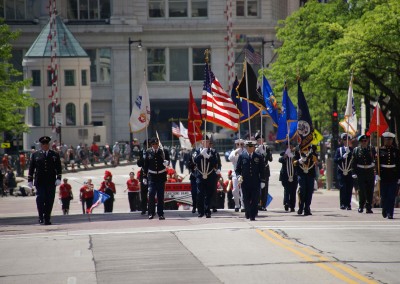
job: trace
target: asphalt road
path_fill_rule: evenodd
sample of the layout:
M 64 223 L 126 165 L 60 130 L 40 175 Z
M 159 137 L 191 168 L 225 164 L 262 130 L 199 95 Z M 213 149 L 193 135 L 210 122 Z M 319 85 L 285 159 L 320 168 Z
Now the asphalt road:
M 114 214 L 104 214 L 102 206 L 96 209 L 92 215 L 82 215 L 78 197 L 72 201 L 70 215 L 63 217 L 59 203 L 55 202 L 51 227 L 38 225 L 34 197 L 12 197 L 0 198 L 0 283 L 177 283 L 400 283 L 398 270 L 400 259 L 400 212 L 397 208 L 393 220 L 383 219 L 378 208 L 374 210 L 374 214 L 361 214 L 356 211 L 340 210 L 338 204 L 338 191 L 321 189 L 315 192 L 312 205 L 312 215 L 307 217 L 285 212 L 282 204 L 283 190 L 278 180 L 280 166 L 277 162 L 278 155 L 274 155 L 274 160 L 271 164 L 270 192 L 274 199 L 266 212 L 261 212 L 255 222 L 246 221 L 242 213 L 236 213 L 232 210 L 220 210 L 209 219 L 199 218 L 189 210 L 166 211 L 164 222 L 157 219 L 150 220 L 136 212 L 130 214 L 127 196 L 123 191 L 132 166 L 123 166 L 111 168 L 117 188 Z M 76 198 L 82 182 L 90 177 L 96 185 L 100 185 L 105 169 L 97 169 L 67 174 Z M 222 174 L 225 178 L 231 165 L 224 162 Z M 358 208 L 355 202 L 352 208 Z

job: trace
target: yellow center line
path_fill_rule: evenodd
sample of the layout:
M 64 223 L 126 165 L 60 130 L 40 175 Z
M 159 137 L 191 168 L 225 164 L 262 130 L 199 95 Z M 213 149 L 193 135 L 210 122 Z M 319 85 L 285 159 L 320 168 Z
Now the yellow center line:
M 360 283 L 348 277 L 337 270 L 324 263 L 317 262 L 315 261 L 320 261 L 325 262 L 347 273 L 353 277 L 365 283 L 372 284 L 378 283 L 358 273 L 352 269 L 344 265 L 330 259 L 308 248 L 299 245 L 289 240 L 284 238 L 273 230 L 264 231 L 257 229 L 256 231 L 262 236 L 266 239 L 275 244 L 293 253 L 308 262 L 314 263 L 317 266 L 323 269 L 331 274 L 335 277 L 347 283 L 354 284 Z M 314 259 L 313 257 L 317 257 L 319 259 Z

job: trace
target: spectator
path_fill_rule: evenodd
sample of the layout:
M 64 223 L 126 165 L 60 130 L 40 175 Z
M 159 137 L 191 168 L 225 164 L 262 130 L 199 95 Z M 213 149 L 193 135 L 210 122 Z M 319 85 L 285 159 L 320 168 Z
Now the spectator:
M 94 160 L 96 163 L 99 162 L 99 155 L 100 157 L 99 149 L 98 145 L 93 140 L 91 147 L 90 146 L 90 151 L 92 152 Z
M 17 186 L 16 181 L 15 175 L 13 169 L 10 167 L 8 167 L 6 175 L 6 185 L 9 195 L 12 196 L 13 194 L 14 188 Z
M 118 166 L 119 165 L 120 153 L 120 149 L 119 144 L 120 143 L 116 142 L 115 143 L 112 150 L 113 160 L 113 164 L 114 166 Z
M 62 205 L 63 215 L 67 215 L 69 214 L 70 202 L 73 198 L 72 188 L 70 184 L 68 184 L 68 179 L 66 178 L 63 179 L 63 184 L 60 185 L 59 190 L 59 198 L 61 201 Z

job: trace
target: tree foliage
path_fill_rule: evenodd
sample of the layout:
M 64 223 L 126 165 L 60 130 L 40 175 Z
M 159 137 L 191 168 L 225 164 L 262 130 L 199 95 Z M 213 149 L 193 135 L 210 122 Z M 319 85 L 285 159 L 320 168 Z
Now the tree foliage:
M 276 49 L 277 59 L 270 68 L 265 70 L 266 76 L 274 81 L 276 91 L 282 90 L 285 81 L 287 81 L 292 100 L 296 101 L 297 88 L 295 82 L 299 74 L 313 119 L 319 121 L 322 127 L 328 128 L 330 123 L 329 116 L 332 110 L 332 96 L 337 96 L 339 113 L 343 113 L 346 106 L 347 92 L 351 73 L 355 75 L 353 85 L 357 111 L 359 111 L 361 97 L 364 96 L 374 101 L 378 99 L 391 102 L 386 106 L 393 112 L 400 107 L 400 0 L 333 0 L 325 5 L 313 0 L 281 22 L 277 28 L 277 39 L 282 42 L 282 46 Z
M 27 126 L 23 122 L 25 111 L 27 107 L 32 106 L 34 102 L 30 95 L 23 92 L 24 88 L 30 85 L 28 80 L 19 80 L 21 73 L 15 69 L 11 63 L 10 63 L 12 47 L 11 42 L 15 40 L 20 33 L 11 31 L 8 25 L 4 24 L 0 18 L 0 132 L 10 131 L 14 134 L 21 134 L 28 130 Z

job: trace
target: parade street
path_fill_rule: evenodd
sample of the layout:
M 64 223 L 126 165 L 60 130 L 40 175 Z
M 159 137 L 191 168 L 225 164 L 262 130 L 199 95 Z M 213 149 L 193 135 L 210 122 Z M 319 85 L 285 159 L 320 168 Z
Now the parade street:
M 129 172 L 138 170 L 137 166 L 127 165 L 107 169 L 112 172 L 117 191 L 113 214 L 104 214 L 102 204 L 90 215 L 83 215 L 79 198 L 79 190 L 86 178 L 91 178 L 97 188 L 104 177 L 104 168 L 65 174 L 73 188 L 74 196 L 69 215 L 63 216 L 60 205 L 55 201 L 51 227 L 37 224 L 35 197 L 0 197 L 0 283 L 66 283 L 70 284 L 117 283 L 325 283 L 399 283 L 400 249 L 400 210 L 396 208 L 393 220 L 383 219 L 379 208 L 374 208 L 374 214 L 358 213 L 355 198 L 352 204 L 353 210 L 339 210 L 338 190 L 318 189 L 314 194 L 311 206 L 313 216 L 306 216 L 285 212 L 282 204 L 283 189 L 279 181 L 279 171 L 278 154 L 274 154 L 271 166 L 270 194 L 274 197 L 266 212 L 260 212 L 254 223 L 246 219 L 243 213 L 228 209 L 220 209 L 209 218 L 199 218 L 189 210 L 165 211 L 165 220 L 149 219 L 138 212 L 130 213 L 127 195 L 124 191 Z M 223 160 L 222 175 L 225 179 L 232 165 Z

